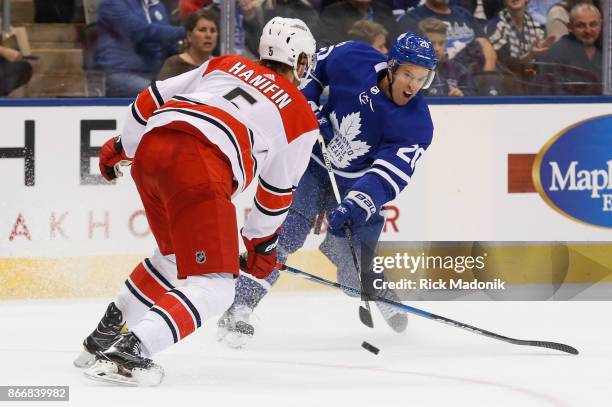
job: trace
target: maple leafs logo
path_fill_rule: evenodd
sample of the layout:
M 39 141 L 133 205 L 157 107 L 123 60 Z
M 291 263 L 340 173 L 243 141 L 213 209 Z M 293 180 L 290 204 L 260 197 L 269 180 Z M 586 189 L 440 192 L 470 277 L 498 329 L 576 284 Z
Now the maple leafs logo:
M 361 132 L 361 121 L 360 112 L 354 112 L 342 117 L 339 124 L 334 110 L 329 116 L 334 132 L 334 136 L 330 142 L 328 148 L 331 154 L 331 158 L 336 168 L 345 168 L 349 166 L 352 160 L 364 155 L 370 150 L 370 146 L 365 142 L 355 139 Z

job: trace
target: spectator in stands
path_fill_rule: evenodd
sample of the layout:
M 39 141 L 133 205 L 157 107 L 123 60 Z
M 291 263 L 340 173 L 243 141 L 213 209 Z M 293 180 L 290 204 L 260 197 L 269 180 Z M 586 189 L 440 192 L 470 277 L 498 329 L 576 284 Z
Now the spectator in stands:
M 189 15 L 184 25 L 187 34 L 184 40 L 184 51 L 177 55 L 172 56 L 165 61 L 158 76 L 158 80 L 163 80 L 197 68 L 203 63 L 210 59 L 213 51 L 217 45 L 218 33 L 218 15 L 212 10 L 203 9 Z
M 409 10 L 419 5 L 420 0 L 389 0 L 389 2 L 396 20 L 398 20 Z
M 476 66 L 475 70 L 493 71 L 496 67 L 497 58 L 495 51 L 485 36 L 482 24 L 467 10 L 458 6 L 449 6 L 450 0 L 426 0 L 424 4 L 408 12 L 399 22 L 400 32 L 410 31 L 417 32 L 419 21 L 429 17 L 434 17 L 446 23 L 448 27 L 447 40 L 447 52 L 449 61 L 456 58 L 467 66 Z
M 234 34 L 234 53 L 245 56 L 249 58 L 256 59 L 259 42 L 259 38 L 264 24 L 264 15 L 262 7 L 262 0 L 237 0 L 236 3 L 235 29 Z M 220 10 L 221 0 L 179 0 L 179 5 L 178 10 L 181 21 L 185 21 L 191 14 L 202 8 L 210 9 L 220 14 Z
M 421 21 L 418 26 L 419 32 L 428 37 L 434 48 L 438 62 L 435 75 L 434 80 L 426 92 L 430 96 L 467 96 L 475 94 L 475 86 L 471 75 L 468 69 L 463 65 L 456 61 L 448 59 L 446 49 L 447 33 L 448 27 L 443 21 L 430 17 Z
M 525 63 L 531 62 L 548 50 L 555 41 L 555 37 L 544 38 L 544 32 L 541 27 L 526 10 L 527 0 L 505 0 L 505 7 L 495 19 L 491 20 L 487 26 L 486 31 L 490 42 L 497 53 L 498 61 L 514 72 L 519 72 L 521 67 Z
M 587 70 L 593 73 L 601 82 L 602 74 L 602 53 L 599 43 L 602 27 L 602 19 L 598 8 L 591 4 L 585 3 L 574 6 L 571 10 L 569 24 L 569 33 L 561 38 L 558 42 L 553 45 L 543 58 L 544 61 L 579 67 Z
M 455 5 L 462 7 L 466 9 L 475 17 L 480 20 L 489 20 L 495 17 L 504 7 L 504 0 L 456 0 Z
M 144 88 L 148 86 L 151 80 L 158 71 L 164 59 L 169 55 L 176 52 L 176 43 L 186 35 L 183 27 L 176 27 L 169 24 L 165 7 L 157 0 L 101 0 L 97 22 L 97 61 L 106 73 L 106 95 L 113 97 L 134 97 Z
M 557 41 L 559 40 L 565 35 L 569 33 L 568 28 L 570 17 L 570 10 L 576 5 L 580 3 L 587 3 L 592 4 L 592 0 L 564 0 L 552 6 L 548 11 L 546 23 L 546 31 L 549 36 L 555 36 Z
M 348 39 L 348 31 L 355 22 L 359 20 L 364 20 L 373 21 L 379 23 L 395 36 L 397 33 L 397 25 L 391 9 L 385 2 L 373 0 L 344 0 L 340 2 L 332 4 L 323 9 L 321 16 L 321 25 L 319 30 L 315 33 L 320 46 L 339 43 Z
M 160 0 L 162 4 L 163 3 L 166 10 L 169 16 L 169 20 L 172 25 L 179 25 L 181 22 L 179 15 L 179 11 L 178 8 L 179 4 L 179 0 Z
M 551 7 L 556 4 L 559 0 L 529 0 L 526 7 L 527 11 L 538 24 L 545 27 L 546 23 L 547 15 Z
M 385 55 L 389 54 L 386 46 L 387 42 L 388 31 L 380 24 L 366 20 L 359 20 L 352 25 L 348 32 L 348 39 L 350 40 L 366 42 Z
M 0 46 L 0 96 L 6 96 L 15 89 L 25 84 L 31 79 L 32 73 L 32 67 L 28 62 L 24 61 L 21 53 L 14 49 L 6 47 Z
M 236 5 L 236 17 L 234 37 L 235 39 L 235 49 L 234 53 L 253 59 L 257 59 L 259 40 L 264 23 L 263 10 L 261 4 L 261 0 L 237 0 Z M 212 5 L 208 7 L 220 14 L 220 6 L 221 0 L 213 0 Z
M 190 15 L 205 7 L 209 6 L 212 2 L 212 0 L 178 0 L 178 11 L 180 20 L 184 22 Z

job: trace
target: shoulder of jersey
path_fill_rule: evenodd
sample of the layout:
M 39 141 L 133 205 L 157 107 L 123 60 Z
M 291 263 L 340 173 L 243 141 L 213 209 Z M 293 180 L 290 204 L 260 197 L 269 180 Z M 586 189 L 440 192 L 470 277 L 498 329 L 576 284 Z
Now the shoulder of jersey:
M 417 111 L 421 113 L 425 112 L 425 113 L 429 114 L 429 109 L 428 104 L 426 99 L 422 93 L 418 93 L 416 97 L 414 98 L 415 104 L 415 111 Z
M 291 91 L 287 91 L 295 103 L 290 104 L 285 110 L 281 111 L 281 115 L 284 123 L 288 142 L 293 141 L 301 135 L 319 129 L 318 121 L 311 107 L 306 98 L 299 90 L 299 89 L 284 78 L 278 78 L 292 86 L 291 87 Z
M 397 120 L 398 125 L 407 129 L 412 129 L 413 136 L 419 139 L 423 142 L 430 143 L 433 136 L 433 130 L 434 126 L 429 109 L 424 97 L 419 94 L 415 101 L 416 103 L 409 109 L 404 109 L 409 111 L 405 114 L 404 114 L 402 118 Z
M 349 41 L 337 45 L 332 52 L 332 54 L 336 54 L 336 56 L 343 55 L 355 55 L 355 53 L 372 56 L 372 58 L 379 59 L 382 61 L 386 61 L 386 57 L 370 45 L 364 42 L 358 41 Z
M 360 72 L 364 76 L 374 68 L 377 70 L 383 63 L 386 68 L 387 59 L 384 55 L 366 43 L 355 41 L 349 41 L 335 47 L 329 57 L 333 63 L 327 67 L 337 73 L 349 68 L 354 72 Z
M 407 126 L 406 127 L 426 125 L 431 122 L 431 118 L 428 106 L 423 95 L 418 94 L 410 103 L 404 106 L 393 105 L 395 107 L 388 112 L 389 115 L 386 120 L 390 123 L 394 123 L 394 126 L 399 127 Z
M 240 62 L 246 64 L 253 62 L 247 58 L 241 56 L 233 55 L 225 55 L 223 56 L 215 57 L 209 60 L 205 70 L 203 71 L 202 76 L 204 76 L 211 72 L 215 70 L 222 70 L 231 68 L 236 62 Z

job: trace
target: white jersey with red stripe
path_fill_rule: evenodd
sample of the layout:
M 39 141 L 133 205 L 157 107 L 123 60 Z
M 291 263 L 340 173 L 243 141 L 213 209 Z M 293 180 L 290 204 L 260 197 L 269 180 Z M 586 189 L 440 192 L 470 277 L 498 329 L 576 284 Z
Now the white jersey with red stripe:
M 140 139 L 151 129 L 162 126 L 177 128 L 207 139 L 219 148 L 229 160 L 237 186 L 234 192 L 234 197 L 248 187 L 254 177 L 260 176 L 253 208 L 243 230 L 243 235 L 249 238 L 267 236 L 273 233 L 284 220 L 296 187 L 308 164 L 310 154 L 318 133 L 318 123 L 305 98 L 294 84 L 266 67 L 245 58 L 236 56 L 225 56 L 214 59 L 191 71 L 164 81 L 153 82 L 151 86 L 140 93 L 130 108 L 122 134 L 122 142 L 128 158 L 135 156 Z

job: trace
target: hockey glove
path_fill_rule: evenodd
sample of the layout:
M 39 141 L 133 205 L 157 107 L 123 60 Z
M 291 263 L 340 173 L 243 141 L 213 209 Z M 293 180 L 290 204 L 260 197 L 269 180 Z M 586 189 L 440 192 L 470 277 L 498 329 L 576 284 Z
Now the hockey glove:
M 111 181 L 119 176 L 123 175 L 120 169 L 120 165 L 129 165 L 130 161 L 125 154 L 121 141 L 121 136 L 117 136 L 105 142 L 101 148 L 99 154 L 99 166 L 101 174 L 107 181 Z
M 276 247 L 277 247 L 278 236 L 276 232 L 273 235 L 265 237 L 249 239 L 242 235 L 242 237 L 247 250 L 247 255 L 246 264 L 241 261 L 241 269 L 245 272 L 252 275 L 257 278 L 263 279 L 269 276 L 276 267 L 277 253 Z
M 367 194 L 357 191 L 350 191 L 345 199 L 333 210 L 328 215 L 328 231 L 334 235 L 342 237 L 345 236 L 344 228 L 348 226 L 362 226 L 369 220 L 370 216 L 376 212 L 375 204 Z

